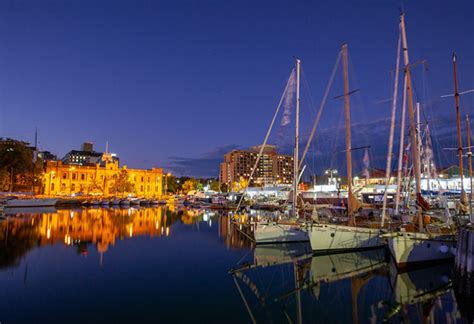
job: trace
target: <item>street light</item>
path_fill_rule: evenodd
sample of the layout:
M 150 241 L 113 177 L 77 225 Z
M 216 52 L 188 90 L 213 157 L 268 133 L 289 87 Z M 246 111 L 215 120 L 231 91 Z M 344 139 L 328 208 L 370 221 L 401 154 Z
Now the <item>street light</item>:
M 327 169 L 325 172 L 326 175 L 329 175 L 329 179 L 328 183 L 331 184 L 335 184 L 333 177 L 333 175 L 337 175 L 338 174 L 338 170 L 336 169 Z

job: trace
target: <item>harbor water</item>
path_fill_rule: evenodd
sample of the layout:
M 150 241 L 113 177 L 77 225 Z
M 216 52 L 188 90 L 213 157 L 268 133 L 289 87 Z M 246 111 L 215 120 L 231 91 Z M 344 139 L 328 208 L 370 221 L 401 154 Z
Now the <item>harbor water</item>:
M 384 249 L 359 252 L 313 256 L 309 244 L 264 245 L 255 247 L 250 240 L 231 225 L 227 214 L 208 210 L 168 207 L 144 208 L 8 209 L 0 223 L 0 323 L 75 323 L 106 322 L 123 323 L 146 322 L 173 323 L 271 323 L 325 323 L 367 323 L 392 322 L 473 323 L 473 300 L 460 293 L 456 283 L 454 261 L 399 273 Z

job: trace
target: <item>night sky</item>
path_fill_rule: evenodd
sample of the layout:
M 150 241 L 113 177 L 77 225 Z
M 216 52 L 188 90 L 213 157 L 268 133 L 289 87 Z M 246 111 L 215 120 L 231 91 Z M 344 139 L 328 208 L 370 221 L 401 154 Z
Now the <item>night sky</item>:
M 32 141 L 37 126 L 40 148 L 61 156 L 71 149 L 78 149 L 83 141 L 92 141 L 98 151 L 103 151 L 108 140 L 111 151 L 119 155 L 122 163 L 132 167 L 162 166 L 178 174 L 201 176 L 218 176 L 218 164 L 224 152 L 237 147 L 246 147 L 261 143 L 272 115 L 297 56 L 302 59 L 305 84 L 302 90 L 302 115 L 303 133 L 308 130 L 316 112 L 309 99 L 318 106 L 341 44 L 349 43 L 351 86 L 360 90 L 353 100 L 355 134 L 364 133 L 360 143 L 372 145 L 371 155 L 383 168 L 388 134 L 381 125 L 387 125 L 393 84 L 391 72 L 395 65 L 400 1 L 385 0 L 359 1 L 144 1 L 52 0 L 0 1 L 0 136 Z M 417 99 L 427 106 L 424 115 L 431 123 L 433 136 L 440 136 L 441 146 L 454 146 L 455 134 L 451 130 L 455 125 L 453 99 L 439 96 L 453 92 L 451 55 L 454 49 L 458 54 L 460 90 L 474 89 L 474 0 L 421 0 L 404 2 L 411 62 L 426 58 L 428 70 L 418 67 L 413 71 Z M 338 77 L 322 121 L 319 151 L 334 151 L 339 139 L 331 143 L 323 139 L 340 137 L 342 102 L 332 98 L 340 94 L 342 80 Z M 474 114 L 474 93 L 461 97 L 461 112 Z M 319 169 L 339 163 L 333 154 L 312 162 Z M 451 156 L 444 151 L 440 163 L 449 163 Z M 278 135 L 272 135 L 271 142 L 279 142 Z

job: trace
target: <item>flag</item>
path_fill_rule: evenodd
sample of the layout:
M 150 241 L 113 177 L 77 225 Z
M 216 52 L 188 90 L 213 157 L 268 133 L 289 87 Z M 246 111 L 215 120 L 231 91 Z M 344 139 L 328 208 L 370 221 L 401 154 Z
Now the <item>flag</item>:
M 437 178 L 437 174 L 436 167 L 434 161 L 432 142 L 430 132 L 428 125 L 427 124 L 425 133 L 426 139 L 426 143 L 424 153 L 424 159 L 425 169 L 429 175 L 433 178 Z
M 296 78 L 295 69 L 293 69 L 288 80 L 288 84 L 285 95 L 284 102 L 284 111 L 280 126 L 283 127 L 289 124 L 291 119 L 290 118 L 296 91 Z
M 363 165 L 364 167 L 363 172 L 363 176 L 368 179 L 369 177 L 370 179 L 370 174 L 369 170 L 370 162 L 369 157 L 368 150 L 366 147 L 365 152 L 363 159 Z

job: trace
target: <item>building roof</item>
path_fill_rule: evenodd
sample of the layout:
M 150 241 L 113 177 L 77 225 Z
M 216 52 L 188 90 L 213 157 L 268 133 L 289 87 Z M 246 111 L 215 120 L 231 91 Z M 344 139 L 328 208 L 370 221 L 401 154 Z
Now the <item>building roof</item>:
M 91 151 L 73 150 L 72 150 L 65 155 L 83 155 L 95 157 L 101 157 L 102 155 L 103 154 L 98 152 L 92 151 L 91 153 Z

